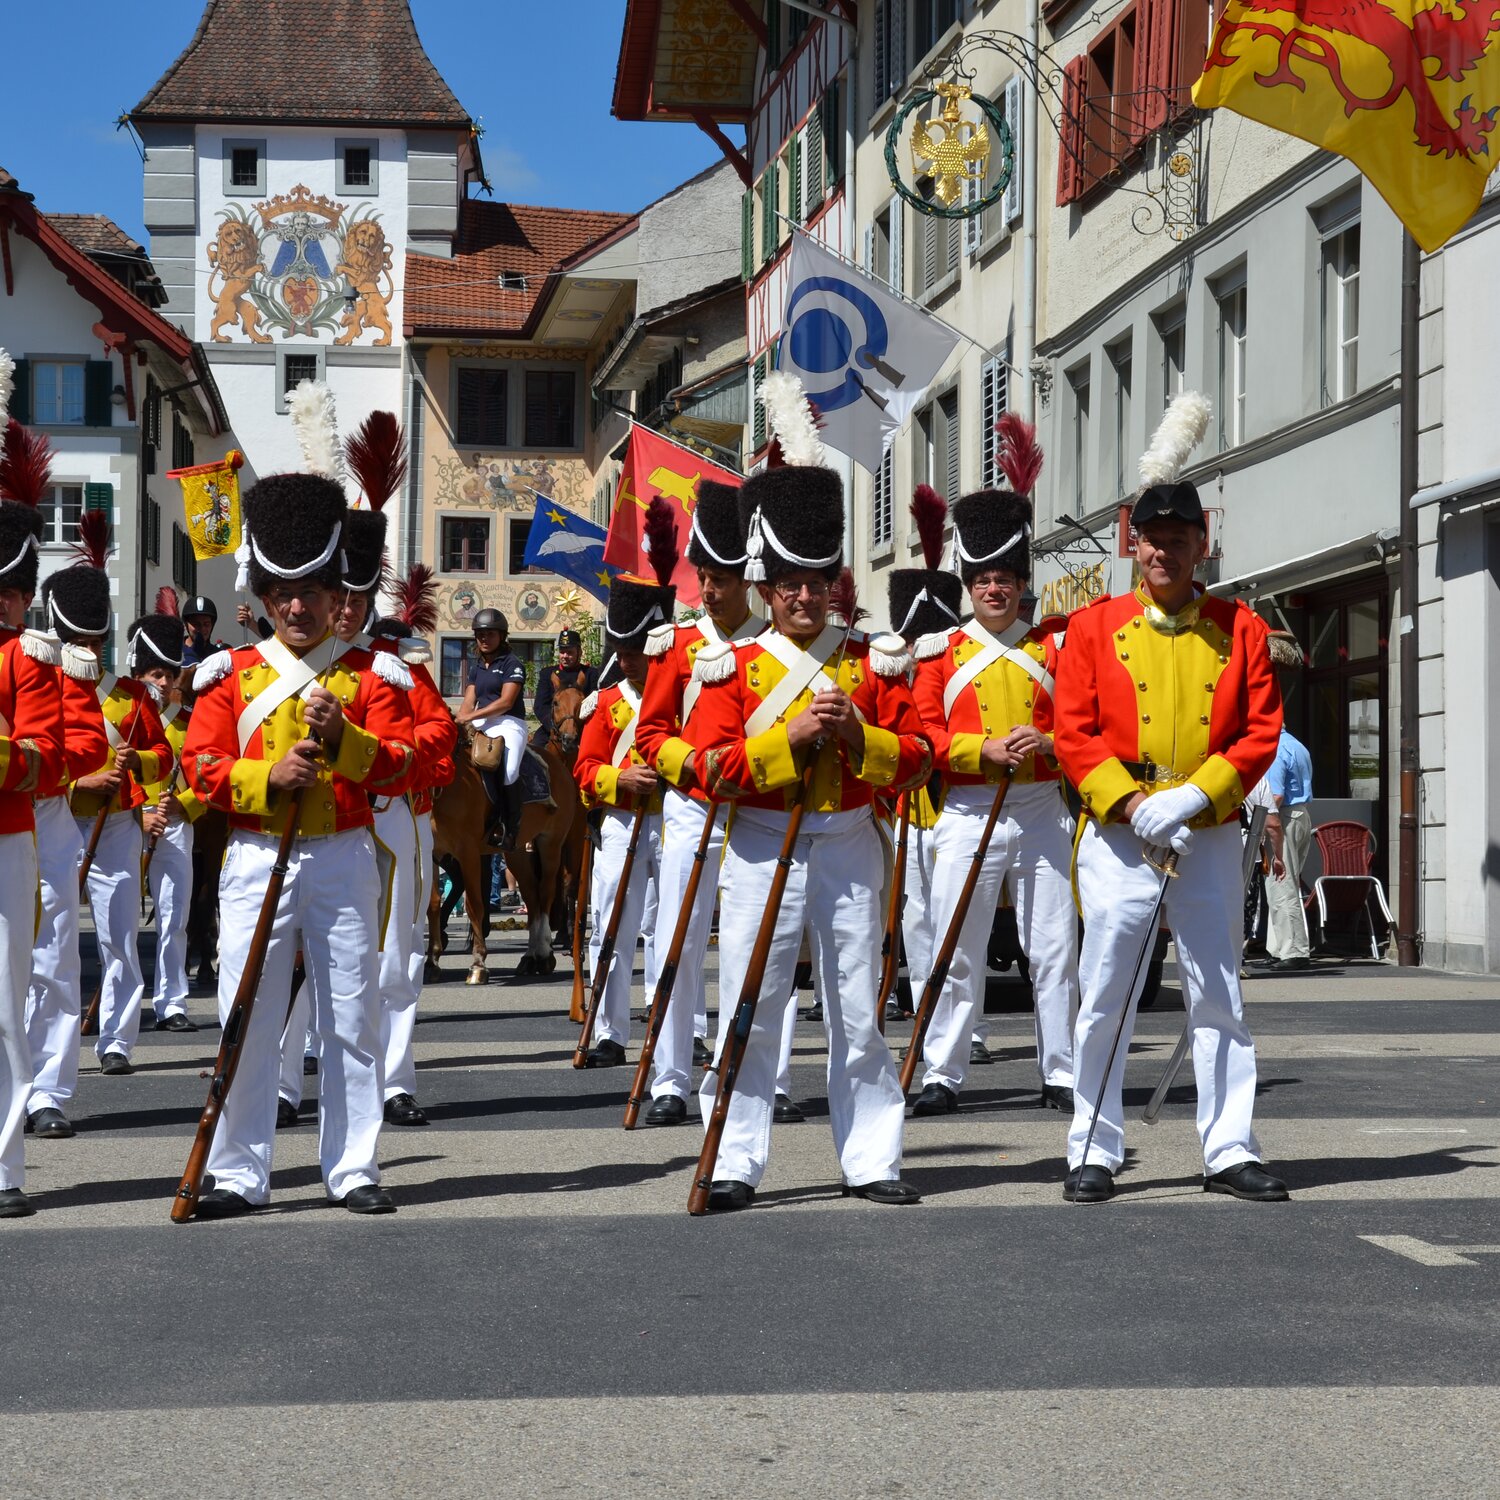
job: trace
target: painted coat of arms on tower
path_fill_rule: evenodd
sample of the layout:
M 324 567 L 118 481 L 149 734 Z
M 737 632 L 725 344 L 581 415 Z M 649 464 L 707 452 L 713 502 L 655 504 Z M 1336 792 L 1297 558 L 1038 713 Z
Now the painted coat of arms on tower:
M 367 203 L 352 210 L 299 184 L 288 193 L 246 208 L 234 203 L 221 210 L 218 235 L 207 247 L 209 297 L 214 306 L 209 332 L 212 342 L 229 343 L 240 330 L 253 343 L 270 343 L 274 333 L 283 339 L 316 337 L 319 332 L 343 330 L 333 342 L 353 345 L 364 333 L 375 333 L 374 346 L 390 346 L 393 331 L 387 305 L 394 292 L 391 251 L 378 215 Z

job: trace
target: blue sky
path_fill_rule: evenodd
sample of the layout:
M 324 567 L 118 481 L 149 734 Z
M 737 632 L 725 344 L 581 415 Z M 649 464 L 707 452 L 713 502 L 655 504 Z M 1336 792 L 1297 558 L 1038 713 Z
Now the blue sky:
M 625 0 L 585 0 L 537 5 L 515 0 L 411 0 L 418 29 L 429 54 L 465 107 L 484 124 L 481 152 L 497 198 L 528 203 L 622 211 L 635 211 L 714 162 L 718 149 L 692 125 L 624 123 L 609 115 Z M 0 94 L 0 163 L 47 212 L 103 212 L 142 241 L 141 160 L 130 132 L 115 128 L 117 117 L 136 103 L 189 41 L 203 10 L 203 0 L 154 0 L 143 8 L 108 0 L 74 0 L 67 6 L 5 0 L 5 52 L 13 61 Z

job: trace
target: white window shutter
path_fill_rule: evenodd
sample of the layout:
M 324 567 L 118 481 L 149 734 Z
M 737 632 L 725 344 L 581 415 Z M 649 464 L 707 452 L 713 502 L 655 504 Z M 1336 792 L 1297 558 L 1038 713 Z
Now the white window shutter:
M 887 65 L 887 53 L 890 21 L 889 10 L 891 0 L 876 0 L 874 11 L 874 44 L 873 48 L 874 76 L 874 103 L 877 108 L 887 98 L 889 73 Z
M 979 249 L 982 237 L 981 230 L 983 214 L 974 213 L 962 221 L 963 229 L 963 249 L 965 254 L 972 255 Z M 963 181 L 963 200 L 966 205 L 973 205 L 983 195 L 984 185 L 979 179 L 966 177 Z
M 904 229 L 905 203 L 898 195 L 891 200 L 890 223 L 890 287 L 898 294 L 903 294 L 905 290 L 904 262 L 905 240 Z
M 1024 82 L 1019 74 L 1010 79 L 1005 86 L 1003 98 L 1003 114 L 1011 130 L 1014 147 L 1012 174 L 1003 197 L 1003 221 L 1006 226 L 1013 225 L 1021 218 L 1023 203 L 1022 189 L 1023 163 L 1023 98 Z
M 906 0 L 891 0 L 890 31 L 891 39 L 890 94 L 900 93 L 904 85 L 907 72 L 907 35 Z
M 995 356 L 985 360 L 981 370 L 981 391 L 980 395 L 981 429 L 980 439 L 981 469 L 980 477 L 982 488 L 998 488 L 1002 482 L 998 461 L 999 442 L 995 424 L 1008 408 L 1008 369 L 1001 357 Z
M 874 226 L 865 226 L 862 232 L 861 266 L 868 273 L 872 273 L 874 269 Z
M 944 431 L 946 497 L 951 505 L 962 494 L 960 458 L 961 454 L 959 404 L 958 392 L 954 391 L 942 399 L 940 406 Z

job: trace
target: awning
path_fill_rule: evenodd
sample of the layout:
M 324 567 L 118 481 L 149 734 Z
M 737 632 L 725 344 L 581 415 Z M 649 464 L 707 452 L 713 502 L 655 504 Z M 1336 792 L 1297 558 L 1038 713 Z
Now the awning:
M 1463 498 L 1479 498 L 1490 492 L 1500 493 L 1500 468 L 1491 468 L 1420 490 L 1413 494 L 1410 503 L 1411 508 L 1416 509 L 1431 504 Z
M 1386 556 L 1386 542 L 1396 539 L 1394 529 L 1387 538 L 1377 531 L 1371 531 L 1330 547 L 1211 584 L 1206 592 L 1221 597 L 1241 597 L 1249 601 L 1299 588 L 1306 588 L 1383 561 Z

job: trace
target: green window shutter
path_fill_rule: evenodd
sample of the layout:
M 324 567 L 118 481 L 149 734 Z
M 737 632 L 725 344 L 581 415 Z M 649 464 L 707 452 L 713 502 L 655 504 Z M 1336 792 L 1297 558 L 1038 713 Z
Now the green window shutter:
M 91 427 L 106 427 L 112 425 L 111 397 L 113 386 L 113 374 L 111 362 L 107 361 L 88 361 L 85 370 L 85 401 L 84 424 Z
M 827 193 L 837 187 L 842 175 L 840 168 L 842 156 L 843 138 L 839 80 L 834 79 L 819 101 L 818 110 L 823 142 L 822 152 L 824 177 L 823 192 Z
M 776 163 L 772 162 L 761 179 L 762 254 L 761 259 L 762 264 L 769 262 L 776 252 L 778 229 L 776 214 L 778 204 Z
M 752 448 L 758 451 L 767 442 L 767 427 L 765 411 L 760 395 L 770 365 L 767 354 L 763 354 L 754 362 L 753 375 L 753 421 Z
M 90 512 L 101 512 L 108 516 L 112 516 L 114 505 L 114 487 L 107 483 L 89 483 L 84 486 L 84 510 Z
M 788 143 L 787 150 L 789 188 L 788 215 L 794 222 L 801 223 L 802 177 L 803 167 L 800 134 L 794 134 Z
M 22 359 L 15 359 L 14 386 L 9 405 L 9 415 L 25 426 L 30 423 L 32 415 L 32 393 L 29 361 Z
M 741 267 L 743 280 L 747 282 L 752 279 L 755 267 L 754 246 L 754 191 L 747 189 L 742 198 L 742 262 Z

